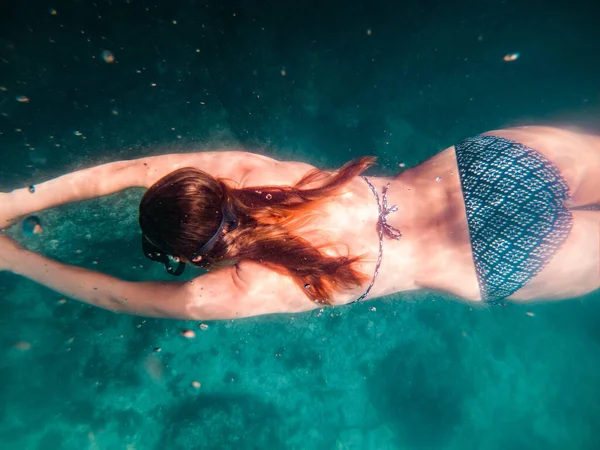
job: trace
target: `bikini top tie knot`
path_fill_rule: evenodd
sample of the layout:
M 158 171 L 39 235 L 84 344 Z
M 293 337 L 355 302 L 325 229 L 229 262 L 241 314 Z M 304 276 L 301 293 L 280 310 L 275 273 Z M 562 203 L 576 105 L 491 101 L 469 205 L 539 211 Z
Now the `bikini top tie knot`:
M 372 288 L 378 275 L 382 260 L 383 250 L 383 240 L 384 236 L 397 240 L 401 239 L 402 232 L 387 222 L 387 216 L 392 213 L 397 211 L 398 209 L 397 205 L 388 206 L 387 201 L 387 195 L 390 184 L 388 183 L 384 188 L 382 192 L 382 201 L 380 202 L 379 194 L 376 189 L 366 177 L 362 176 L 365 181 L 373 193 L 376 199 L 378 208 L 379 216 L 377 224 L 379 235 L 379 252 L 374 275 L 370 284 L 364 293 L 357 299 L 353 303 L 361 301 L 368 295 Z

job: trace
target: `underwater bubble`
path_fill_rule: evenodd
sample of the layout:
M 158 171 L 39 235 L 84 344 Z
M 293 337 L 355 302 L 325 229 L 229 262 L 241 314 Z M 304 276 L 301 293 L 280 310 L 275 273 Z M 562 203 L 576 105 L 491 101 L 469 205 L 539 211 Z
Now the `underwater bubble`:
M 42 234 L 43 230 L 40 219 L 36 216 L 28 216 L 23 222 L 22 226 L 23 232 L 26 236 L 30 237 L 34 237 L 35 235 Z

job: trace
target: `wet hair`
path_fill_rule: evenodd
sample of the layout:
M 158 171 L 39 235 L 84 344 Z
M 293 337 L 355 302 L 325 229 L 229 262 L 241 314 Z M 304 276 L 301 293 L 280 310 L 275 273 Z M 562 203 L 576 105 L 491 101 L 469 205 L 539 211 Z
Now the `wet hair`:
M 210 270 L 244 261 L 254 261 L 293 278 L 311 300 L 326 304 L 331 303 L 334 292 L 358 287 L 369 278 L 353 267 L 361 256 L 329 256 L 320 250 L 336 242 L 316 247 L 296 232 L 314 216 L 317 203 L 339 194 L 347 183 L 375 162 L 374 157 L 363 157 L 346 164 L 335 173 L 315 169 L 309 172 L 293 186 L 259 186 L 236 188 L 230 180 L 216 178 L 201 170 L 189 167 L 176 170 L 156 182 L 143 196 L 139 211 L 139 222 L 143 233 L 144 251 L 150 259 L 164 263 L 169 273 L 178 274 L 183 270 L 181 265 L 175 270 L 170 263 L 173 257 Z

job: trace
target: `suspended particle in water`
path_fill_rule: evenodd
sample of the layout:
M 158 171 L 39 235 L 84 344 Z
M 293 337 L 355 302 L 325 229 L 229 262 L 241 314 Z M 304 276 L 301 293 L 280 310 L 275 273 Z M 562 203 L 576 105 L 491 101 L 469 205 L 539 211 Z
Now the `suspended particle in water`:
M 149 376 L 156 382 L 161 382 L 163 377 L 164 370 L 164 366 L 160 360 L 156 355 L 152 354 L 148 355 L 144 361 L 144 368 Z
M 110 51 L 108 50 L 104 50 L 102 53 L 102 58 L 106 63 L 110 64 L 114 62 L 115 60 L 114 54 Z
M 280 73 L 282 77 L 283 76 L 286 76 L 287 74 L 286 70 L 284 69 L 282 69 Z
M 208 329 L 208 325 L 203 323 L 202 322 L 199 326 L 200 329 L 204 331 Z
M 28 342 L 24 341 L 19 341 L 15 343 L 14 347 L 19 350 L 22 351 L 26 351 L 30 350 L 31 346 L 32 345 Z
M 50 14 L 54 16 L 57 15 L 57 11 L 53 8 L 50 8 L 49 13 L 50 11 Z
M 21 103 L 29 103 L 30 101 L 31 100 L 27 97 L 23 95 L 21 95 L 16 97 L 16 100 Z
M 527 315 L 531 317 L 533 317 L 536 315 L 532 312 L 526 312 Z
M 195 332 L 191 330 L 182 330 L 180 333 L 180 335 L 186 338 L 191 339 L 195 338 Z
M 153 351 L 156 352 L 160 352 L 163 350 L 159 347 L 155 347 Z
M 76 136 L 82 136 L 82 133 L 79 131 L 75 131 L 72 133 Z
M 267 200 L 271 200 L 272 199 L 272 195 L 269 193 L 268 194 L 267 193 L 265 197 Z
M 199 389 L 201 387 L 201 383 L 197 381 L 193 381 L 191 384 L 195 389 Z
M 440 177 L 442 176 L 437 176 L 436 178 L 436 182 L 440 182 L 442 178 Z
M 43 229 L 40 220 L 37 216 L 29 216 L 23 221 L 22 228 L 24 234 L 28 237 L 33 237 L 42 233 Z
M 367 29 L 366 33 L 369 37 L 370 36 L 372 35 L 372 31 L 371 29 Z
M 4 86 L 0 86 L 0 91 L 5 92 L 9 89 Z
M 509 62 L 515 61 L 520 58 L 520 53 L 517 52 L 515 53 L 506 54 L 503 58 L 504 61 Z
M 30 185 L 29 187 L 28 185 L 28 191 L 33 194 L 34 192 L 35 194 L 35 187 L 34 185 Z

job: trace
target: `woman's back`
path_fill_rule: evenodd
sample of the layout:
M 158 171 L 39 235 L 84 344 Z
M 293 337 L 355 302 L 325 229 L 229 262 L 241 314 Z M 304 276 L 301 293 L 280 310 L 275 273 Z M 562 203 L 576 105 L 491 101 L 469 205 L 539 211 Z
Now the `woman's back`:
M 384 187 L 389 184 L 387 199 L 388 206 L 396 205 L 399 210 L 387 216 L 387 222 L 402 232 L 400 240 L 384 239 L 382 260 L 375 283 L 369 295 L 373 298 L 402 291 L 424 288 L 445 290 L 469 299 L 478 299 L 478 288 L 472 261 L 464 206 L 453 148 L 439 154 L 416 167 L 405 171 L 394 178 L 366 177 L 377 191 L 381 202 Z M 312 208 L 316 214 L 299 231 L 302 237 L 317 246 L 332 243 L 338 244 L 323 250 L 328 254 L 339 256 L 364 256 L 355 266 L 370 279 L 361 288 L 335 293 L 335 304 L 345 304 L 356 300 L 367 288 L 374 276 L 379 255 L 378 210 L 376 197 L 363 177 L 357 177 L 344 187 L 342 194 L 330 198 Z M 272 184 L 289 185 L 291 180 L 298 180 L 313 167 L 303 164 L 283 162 L 271 173 L 263 171 L 249 174 L 241 180 L 244 186 L 258 186 Z

